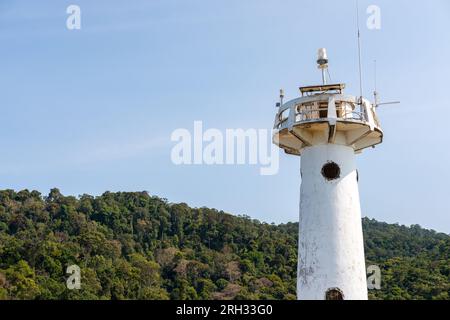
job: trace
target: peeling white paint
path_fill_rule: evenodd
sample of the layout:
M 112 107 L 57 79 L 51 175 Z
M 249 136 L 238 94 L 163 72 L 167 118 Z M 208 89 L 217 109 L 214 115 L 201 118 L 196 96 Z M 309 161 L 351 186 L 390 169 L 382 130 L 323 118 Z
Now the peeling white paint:
M 348 146 L 335 144 L 322 144 L 305 148 L 302 152 L 301 159 L 301 166 L 302 178 L 300 198 L 299 247 L 298 276 L 297 284 L 298 300 L 324 300 L 327 289 L 338 288 L 342 291 L 345 300 L 367 300 L 367 286 L 360 205 L 354 149 Z M 321 174 L 322 166 L 330 161 L 334 162 L 340 166 L 340 177 L 335 180 L 329 181 Z

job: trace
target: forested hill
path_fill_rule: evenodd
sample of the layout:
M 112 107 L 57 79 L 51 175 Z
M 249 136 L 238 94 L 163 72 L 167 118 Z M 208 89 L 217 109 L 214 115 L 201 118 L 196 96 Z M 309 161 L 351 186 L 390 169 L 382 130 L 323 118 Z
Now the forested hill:
M 173 204 L 144 192 L 124 193 L 106 193 L 98 197 L 84 195 L 79 197 L 63 196 L 56 188 L 44 197 L 37 191 L 0 191 L 0 299 L 294 299 L 297 255 L 297 223 L 273 225 L 207 208 L 191 208 L 184 204 Z M 450 236 L 414 226 L 407 227 L 363 219 L 367 263 L 380 265 L 382 272 L 381 291 L 370 291 L 371 298 L 386 299 L 448 299 L 450 294 Z M 81 290 L 66 289 L 66 267 L 74 264 L 81 268 Z

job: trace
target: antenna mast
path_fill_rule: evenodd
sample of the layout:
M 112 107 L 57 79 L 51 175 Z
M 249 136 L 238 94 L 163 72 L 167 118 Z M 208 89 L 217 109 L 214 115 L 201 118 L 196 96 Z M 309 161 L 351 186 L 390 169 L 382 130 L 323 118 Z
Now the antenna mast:
M 320 48 L 318 51 L 318 58 L 317 60 L 318 68 L 321 69 L 323 86 L 324 85 L 328 84 L 327 83 L 326 73 L 328 72 L 328 59 L 327 52 L 325 48 Z
M 362 74 L 362 70 L 361 51 L 361 36 L 359 20 L 359 2 L 360 1 L 356 0 L 356 7 L 357 23 L 357 27 L 358 47 L 358 52 L 359 72 L 359 76 L 360 96 L 360 104 L 362 103 L 363 89 Z
M 378 99 L 377 82 L 377 60 L 374 60 L 374 94 L 374 102 L 375 106 L 378 105 Z
M 374 107 L 377 108 L 382 105 L 399 104 L 400 104 L 400 101 L 385 102 L 381 103 L 379 101 L 379 95 L 377 89 L 377 60 L 374 60 L 374 101 Z

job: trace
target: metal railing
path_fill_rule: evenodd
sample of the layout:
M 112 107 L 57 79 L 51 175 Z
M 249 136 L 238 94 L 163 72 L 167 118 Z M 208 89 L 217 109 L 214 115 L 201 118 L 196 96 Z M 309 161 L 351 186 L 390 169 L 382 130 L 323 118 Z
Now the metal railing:
M 318 120 L 328 118 L 328 105 L 319 107 L 312 105 L 301 104 L 296 106 L 295 118 L 295 122 L 310 121 Z M 357 104 L 349 104 L 344 108 L 341 103 L 336 103 L 336 110 L 337 118 L 343 120 L 352 120 L 366 122 L 368 121 L 366 106 Z
M 294 117 L 294 123 L 309 122 L 319 121 L 319 120 L 328 118 L 328 102 L 319 101 L 321 102 L 307 103 L 300 103 L 284 110 L 278 114 L 276 119 L 275 128 L 280 129 L 285 127 L 290 117 Z M 366 103 L 361 104 L 345 101 L 335 101 L 336 109 L 336 115 L 338 120 L 346 120 L 362 122 L 369 122 L 369 118 L 368 113 L 371 112 L 375 125 L 379 127 L 379 121 L 371 105 L 367 105 Z

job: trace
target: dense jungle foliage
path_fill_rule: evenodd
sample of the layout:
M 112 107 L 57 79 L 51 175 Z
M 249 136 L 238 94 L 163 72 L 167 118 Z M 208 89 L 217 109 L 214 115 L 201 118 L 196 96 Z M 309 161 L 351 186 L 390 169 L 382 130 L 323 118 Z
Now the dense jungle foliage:
M 83 195 L 79 197 L 63 196 L 58 189 L 52 189 L 45 198 L 38 192 L 25 190 L 18 192 L 11 190 L 0 191 L 0 299 L 295 299 L 297 251 L 297 222 L 279 225 L 263 223 L 245 216 L 234 216 L 214 209 L 202 208 L 191 208 L 185 204 L 174 204 L 144 192 L 107 192 L 97 197 Z M 450 299 L 450 236 L 414 226 L 408 227 L 383 223 L 365 218 L 363 222 L 367 263 L 379 265 L 382 273 L 381 290 L 370 290 L 370 299 Z M 75 264 L 81 268 L 81 290 L 70 290 L 65 286 L 69 276 L 66 272 L 67 267 Z

